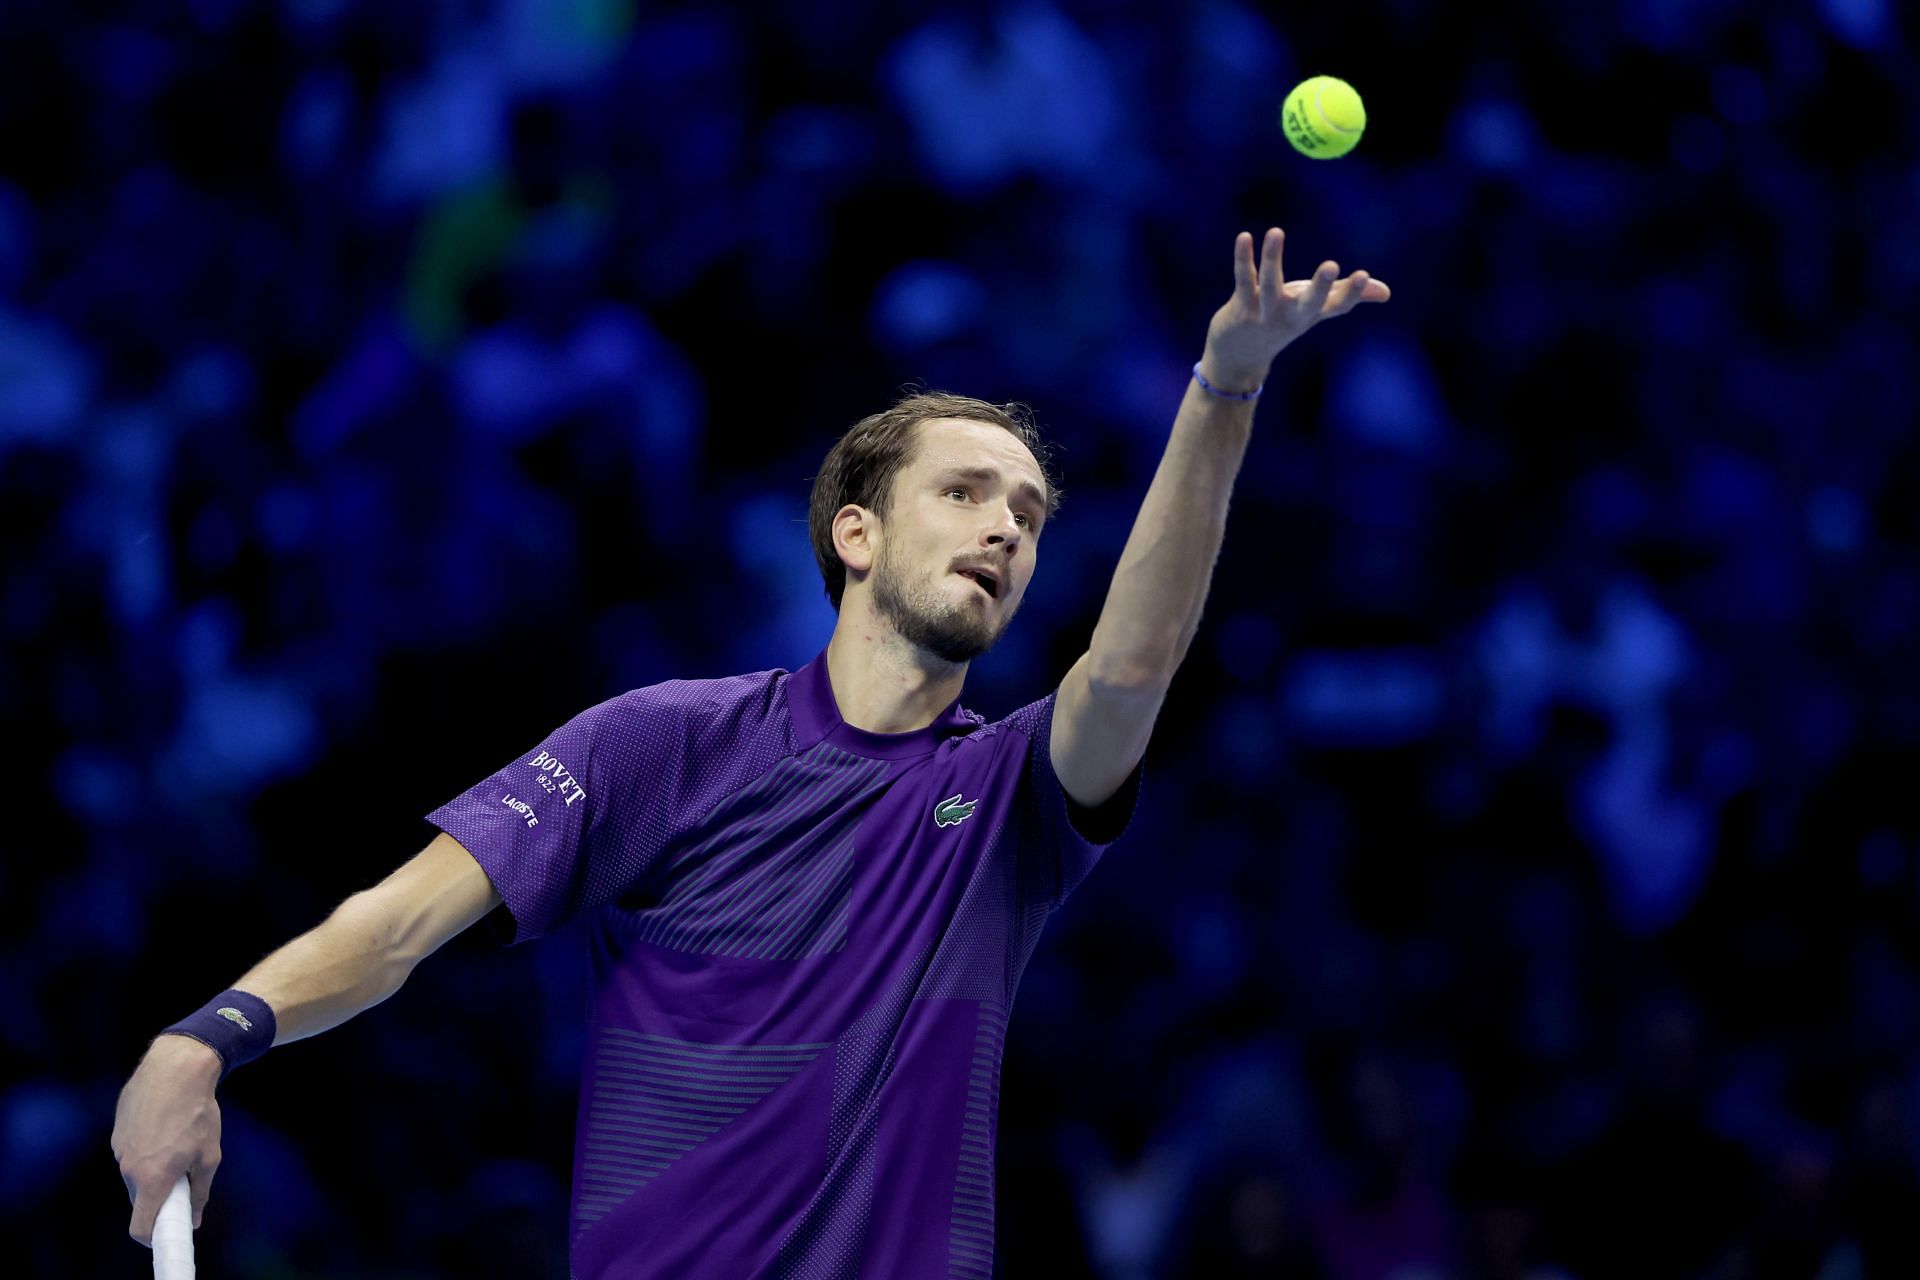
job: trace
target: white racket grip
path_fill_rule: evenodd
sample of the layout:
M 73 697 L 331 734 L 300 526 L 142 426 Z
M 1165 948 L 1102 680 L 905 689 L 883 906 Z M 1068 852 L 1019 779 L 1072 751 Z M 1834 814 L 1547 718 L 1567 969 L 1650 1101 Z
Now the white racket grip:
M 154 1226 L 152 1250 L 155 1280 L 193 1280 L 195 1273 L 189 1180 L 183 1174 L 172 1188 L 160 1210 Z

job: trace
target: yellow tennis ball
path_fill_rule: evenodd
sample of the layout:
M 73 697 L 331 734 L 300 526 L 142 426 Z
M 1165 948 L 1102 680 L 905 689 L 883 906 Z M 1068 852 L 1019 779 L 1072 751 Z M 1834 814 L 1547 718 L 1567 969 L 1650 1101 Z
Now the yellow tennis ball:
M 1281 110 L 1281 123 L 1286 136 L 1295 149 L 1312 158 L 1327 159 L 1345 155 L 1357 145 L 1365 128 L 1366 116 L 1361 98 L 1351 85 L 1336 77 L 1322 75 L 1307 79 L 1290 92 Z

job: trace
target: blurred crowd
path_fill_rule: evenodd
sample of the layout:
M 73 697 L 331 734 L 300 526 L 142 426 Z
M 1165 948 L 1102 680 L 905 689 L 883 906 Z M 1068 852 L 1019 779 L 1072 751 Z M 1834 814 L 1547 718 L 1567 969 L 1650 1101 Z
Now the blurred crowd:
M 804 664 L 832 626 L 804 533 L 807 482 L 835 434 L 913 383 L 1032 406 L 1059 445 L 1068 494 L 1019 624 L 975 670 L 966 703 L 993 718 L 1045 692 L 1082 649 L 1243 231 L 1285 226 L 1292 273 L 1330 257 L 1389 281 L 1395 299 L 1306 337 L 1269 381 L 1204 625 L 1162 718 L 1135 827 L 1054 919 L 1024 980 L 1010 1033 L 998 1148 L 1003 1275 L 1433 1280 L 1920 1275 L 1908 1214 L 1920 1201 L 1920 672 L 1919 57 L 1893 0 L 1647 0 L 1539 5 L 1144 3 L 637 5 L 621 0 L 204 0 L 0 5 L 0 709 L 14 757 L 0 852 L 0 1232 L 31 1275 L 109 1274 L 141 1263 L 106 1144 L 116 1092 L 149 1037 L 427 842 L 424 814 L 590 703 L 655 680 Z M 584 977 L 573 939 L 501 951 L 475 930 L 353 1024 L 272 1055 L 222 1086 L 227 1155 L 202 1235 L 210 1273 L 247 1277 L 560 1276 Z M 1372 115 L 1360 150 L 1335 163 L 1294 156 L 1275 125 L 1286 87 L 1320 71 L 1351 79 Z

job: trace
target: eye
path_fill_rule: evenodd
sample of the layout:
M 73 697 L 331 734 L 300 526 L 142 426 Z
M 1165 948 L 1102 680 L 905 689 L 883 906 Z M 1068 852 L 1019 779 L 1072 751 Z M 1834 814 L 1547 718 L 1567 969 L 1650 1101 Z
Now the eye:
M 957 487 L 947 489 L 943 496 L 952 496 L 957 494 L 964 499 L 969 497 L 968 491 L 963 488 Z
M 1023 528 L 1032 528 L 1032 519 L 1024 513 L 1016 513 L 1016 519 Z

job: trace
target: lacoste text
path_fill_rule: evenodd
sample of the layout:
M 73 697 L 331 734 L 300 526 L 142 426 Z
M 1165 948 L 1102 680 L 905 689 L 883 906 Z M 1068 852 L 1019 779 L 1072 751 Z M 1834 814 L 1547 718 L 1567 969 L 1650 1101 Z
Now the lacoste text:
M 509 793 L 503 797 L 503 803 L 523 816 L 529 828 L 536 827 L 539 821 L 532 811 L 531 805 L 524 801 L 520 800 Z

